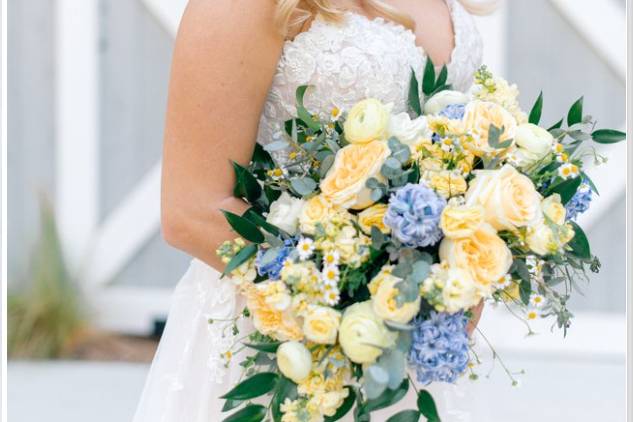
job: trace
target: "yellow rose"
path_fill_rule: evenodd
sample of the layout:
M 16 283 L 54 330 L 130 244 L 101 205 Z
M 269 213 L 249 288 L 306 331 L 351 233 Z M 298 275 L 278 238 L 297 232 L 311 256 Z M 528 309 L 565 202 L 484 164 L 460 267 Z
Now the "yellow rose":
M 241 286 L 246 297 L 247 306 L 251 313 L 255 329 L 264 335 L 268 335 L 280 341 L 293 340 L 300 340 L 304 337 L 298 322 L 292 313 L 289 305 L 282 309 L 286 298 L 284 292 L 279 292 L 276 286 L 271 288 L 270 282 L 264 282 L 257 285 L 251 284 L 247 284 Z
M 380 172 L 382 166 L 391 153 L 386 143 L 377 141 L 366 144 L 351 144 L 338 151 L 333 165 L 320 186 L 324 198 L 333 204 L 344 208 L 363 209 L 369 206 L 374 202 L 371 198 L 371 189 L 366 187 L 367 180 L 373 177 L 379 180 L 384 180 Z
M 418 297 L 412 302 L 405 303 L 400 306 L 396 303 L 396 298 L 399 292 L 395 286 L 401 279 L 392 275 L 391 273 L 393 266 L 384 266 L 381 270 L 372 280 L 368 286 L 372 296 L 372 303 L 373 309 L 377 316 L 385 320 L 393 321 L 399 323 L 407 323 L 413 319 L 418 313 L 420 309 L 420 297 Z
M 541 203 L 541 207 L 544 215 L 551 220 L 554 224 L 558 225 L 562 225 L 565 223 L 566 215 L 566 208 L 562 205 L 561 198 L 559 194 L 554 194 L 544 199 Z
M 332 247 L 330 249 L 335 250 L 339 253 L 342 263 L 349 265 L 356 268 L 364 262 L 368 256 L 369 249 L 368 247 L 371 243 L 371 239 L 363 234 L 358 232 L 354 226 L 350 225 L 344 225 L 338 232 L 334 238 Z
M 505 242 L 499 237 L 494 229 L 489 224 L 482 224 L 470 237 L 457 239 L 444 238 L 440 245 L 439 252 L 440 260 L 447 262 L 450 267 L 462 269 L 468 271 L 481 290 L 483 295 L 488 295 L 492 289 L 492 284 L 507 274 L 512 264 L 512 254 Z
M 366 234 L 370 234 L 373 226 L 377 227 L 381 232 L 387 234 L 390 232 L 390 228 L 384 224 L 383 219 L 388 207 L 386 204 L 377 204 L 370 207 L 361 212 L 358 216 L 358 222 L 360 227 Z
M 331 216 L 334 211 L 332 204 L 327 201 L 322 195 L 316 195 L 306 202 L 299 217 L 299 226 L 302 233 L 313 235 L 315 232 L 317 222 L 322 224 Z
M 445 198 L 449 198 L 464 194 L 468 187 L 467 183 L 463 176 L 455 172 L 447 170 L 436 172 L 427 172 L 423 177 L 434 190 Z
M 482 205 L 485 212 L 485 220 L 497 230 L 514 230 L 519 227 L 527 226 L 540 218 L 541 214 L 540 204 L 541 198 L 532 181 L 526 176 L 519 173 L 514 167 L 507 165 L 498 170 L 477 170 L 475 179 L 470 182 L 470 186 L 466 194 L 466 205 Z
M 352 305 L 345 310 L 339 331 L 339 342 L 345 354 L 352 362 L 359 363 L 373 363 L 382 353 L 382 349 L 394 346 L 397 337 L 397 333 L 388 330 L 380 317 L 376 315 L 373 309 L 371 301 L 366 301 Z
M 488 140 L 489 129 L 491 124 L 500 129 L 503 128 L 504 130 L 500 137 L 499 141 L 502 142 L 515 138 L 517 124 L 515 119 L 509 112 L 499 105 L 491 102 L 481 101 L 474 101 L 467 105 L 463 119 L 466 132 L 472 136 L 472 142 L 466 143 L 466 147 L 474 154 L 480 157 L 486 155 L 495 155 L 502 151 L 490 146 Z
M 296 383 L 299 383 L 309 376 L 312 366 L 312 357 L 309 351 L 302 343 L 294 341 L 290 341 L 282 344 L 278 347 L 276 354 L 277 364 L 282 374 Z
M 456 205 L 450 204 L 443 210 L 440 221 L 440 226 L 445 236 L 454 239 L 467 237 L 471 236 L 484 221 L 484 209 L 480 206 Z
M 388 133 L 388 126 L 390 118 L 390 107 L 385 105 L 376 99 L 366 99 L 354 105 L 350 111 L 344 124 L 344 135 L 346 140 L 352 144 L 362 144 L 371 142 L 377 140 L 386 140 Z
M 303 329 L 306 339 L 318 344 L 335 344 L 341 317 L 340 312 L 328 307 L 320 306 L 312 306 L 307 309 L 304 319 Z

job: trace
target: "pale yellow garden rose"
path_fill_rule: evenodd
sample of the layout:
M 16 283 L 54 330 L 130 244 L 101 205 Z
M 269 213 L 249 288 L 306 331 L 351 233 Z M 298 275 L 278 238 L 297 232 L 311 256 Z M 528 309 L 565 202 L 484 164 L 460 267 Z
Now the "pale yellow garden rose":
M 358 223 L 361 229 L 367 234 L 371 234 L 371 228 L 375 226 L 383 233 L 387 234 L 390 232 L 390 228 L 385 225 L 383 219 L 388 207 L 386 204 L 376 204 L 364 210 L 358 214 Z
M 374 311 L 371 301 L 365 301 L 349 306 L 344 313 L 339 330 L 339 342 L 345 355 L 353 362 L 361 364 L 366 363 L 373 363 L 382 353 L 382 349 L 390 347 L 394 345 L 397 338 L 397 333 L 390 331 L 385 325 L 383 321 Z
M 390 117 L 391 107 L 382 103 L 376 99 L 371 98 L 361 101 L 353 106 L 349 112 L 346 120 L 344 124 L 344 135 L 346 140 L 352 144 L 363 144 L 378 140 L 385 140 L 388 135 L 388 128 Z
M 370 196 L 372 191 L 366 185 L 367 180 L 373 177 L 381 181 L 384 180 L 380 172 L 382 166 L 390 154 L 390 150 L 385 142 L 376 141 L 366 144 L 351 144 L 338 151 L 333 165 L 325 178 L 321 182 L 320 188 L 325 199 L 333 204 L 344 208 L 363 209 L 375 203 Z
M 470 186 L 465 196 L 467 205 L 481 205 L 484 209 L 485 220 L 497 230 L 507 230 L 512 231 L 520 227 L 525 227 L 539 219 L 541 215 L 541 198 L 532 181 L 526 176 L 520 173 L 513 167 L 506 165 L 498 170 L 482 170 L 476 171 L 476 178 L 470 182 Z
M 519 166 L 526 167 L 544 158 L 551 152 L 554 141 L 554 137 L 546 130 L 534 124 L 527 123 L 517 126 L 516 137 L 516 145 L 517 149 L 514 153 L 517 159 Z
M 460 174 L 456 172 L 448 170 L 443 170 L 441 171 L 432 171 L 424 174 L 423 179 L 427 181 L 430 187 L 434 189 L 440 195 L 447 199 L 452 197 L 464 194 L 468 187 L 468 185 L 464 177 Z
M 536 224 L 528 228 L 526 238 L 527 244 L 531 251 L 543 256 L 557 253 L 561 247 L 571 241 L 575 233 L 572 227 L 566 224 L 562 225 L 550 225 L 543 219 Z
M 299 323 L 291 311 L 291 303 L 286 307 L 287 292 L 280 291 L 277 284 L 273 285 L 269 282 L 265 282 L 255 285 L 251 283 L 244 283 L 240 286 L 246 298 L 247 306 L 252 316 L 253 324 L 256 330 L 265 335 L 268 335 L 280 341 L 293 340 L 300 340 L 304 337 Z
M 312 366 L 312 357 L 309 351 L 302 343 L 294 341 L 290 341 L 281 344 L 278 348 L 276 354 L 276 359 L 279 369 L 282 374 L 296 383 L 299 383 L 309 376 Z
M 452 204 L 449 203 L 443 210 L 440 220 L 440 227 L 446 237 L 454 239 L 462 238 L 471 236 L 484 222 L 484 208 L 478 205 L 473 206 Z
M 302 233 L 313 235 L 315 233 L 317 222 L 322 224 L 335 212 L 331 203 L 324 198 L 323 195 L 316 195 L 306 202 L 299 217 L 299 227 Z
M 473 279 L 469 272 L 461 268 L 453 267 L 449 267 L 447 263 L 443 262 L 432 266 L 430 275 L 424 281 L 420 290 L 422 295 L 434 306 L 437 311 L 442 312 L 455 313 L 463 310 L 467 310 L 477 305 L 484 296 L 479 286 Z
M 559 225 L 564 225 L 566 218 L 566 208 L 562 204 L 561 198 L 559 194 L 554 194 L 544 199 L 541 203 L 541 207 L 544 215 L 551 220 L 554 224 Z
M 450 267 L 459 268 L 468 271 L 485 296 L 492 290 L 492 284 L 506 275 L 512 264 L 512 254 L 505 242 L 501 239 L 490 225 L 484 223 L 469 237 L 456 239 L 444 238 L 440 244 L 439 255 L 441 261 L 446 261 Z
M 487 155 L 497 155 L 505 150 L 496 149 L 489 144 L 489 129 L 491 124 L 500 129 L 504 129 L 498 141 L 503 142 L 515 138 L 517 124 L 515 119 L 509 112 L 499 105 L 491 102 L 481 101 L 474 101 L 466 106 L 465 114 L 463 120 L 466 132 L 472 136 L 472 142 L 467 142 L 465 146 L 475 155 L 481 157 Z
M 328 307 L 314 305 L 307 308 L 304 319 L 303 329 L 306 339 L 318 344 L 335 344 L 336 340 L 341 318 L 340 312 Z
M 403 303 L 400 307 L 396 302 L 396 298 L 399 292 L 395 285 L 402 280 L 392 275 L 393 266 L 387 266 L 383 267 L 379 273 L 374 277 L 368 286 L 371 293 L 373 310 L 382 319 L 399 323 L 408 323 L 419 313 L 421 300 L 419 296 L 412 302 Z

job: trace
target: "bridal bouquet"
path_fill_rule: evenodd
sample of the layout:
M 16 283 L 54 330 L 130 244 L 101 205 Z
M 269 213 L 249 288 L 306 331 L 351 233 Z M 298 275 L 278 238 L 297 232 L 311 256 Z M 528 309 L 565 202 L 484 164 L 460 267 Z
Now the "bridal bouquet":
M 333 109 L 328 117 L 315 115 L 304 107 L 305 85 L 297 90 L 297 117 L 285 122 L 285 135 L 263 148 L 258 146 L 248 167 L 234 164 L 236 183 L 234 193 L 252 206 L 243 216 L 225 212 L 226 219 L 241 238 L 223 244 L 217 252 L 227 264 L 225 273 L 235 281 L 247 304 L 242 317 L 250 318 L 256 330 L 237 346 L 254 350 L 242 363 L 245 378 L 224 395 L 226 411 L 239 408 L 224 421 L 337 421 L 352 410 L 356 421 L 369 421 L 371 412 L 397 403 L 413 385 L 409 372 L 424 386 L 436 381 L 452 383 L 468 372 L 473 379 L 477 358 L 470 348 L 467 326 L 473 308 L 483 301 L 504 303 L 523 320 L 553 317 L 558 327 L 567 330 L 572 316 L 566 305 L 577 279 L 601 267 L 575 217 L 587 209 L 597 189 L 583 169 L 583 159 L 603 160 L 590 145 L 590 141 L 607 144 L 624 140 L 623 132 L 595 129 L 593 120 L 584 114 L 582 98 L 573 105 L 565 119 L 546 129 L 539 126 L 543 101 L 541 94 L 528 116 L 519 108 L 517 88 L 483 68 L 476 73 L 474 87 L 468 94 L 450 90 L 445 67 L 437 76 L 430 60 L 420 85 L 413 72 L 409 97 L 410 113 L 392 114 L 391 105 L 369 98 L 347 110 Z M 411 408 L 392 415 L 388 421 L 441 420 L 433 400 L 427 390 L 420 390 Z M 257 397 L 269 397 L 267 404 L 261 404 Z

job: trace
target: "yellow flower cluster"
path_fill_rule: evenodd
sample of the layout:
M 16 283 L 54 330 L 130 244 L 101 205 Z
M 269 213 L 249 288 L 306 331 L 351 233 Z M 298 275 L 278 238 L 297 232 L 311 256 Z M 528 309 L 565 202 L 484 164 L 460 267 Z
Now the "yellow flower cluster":
M 527 123 L 527 115 L 521 109 L 518 99 L 520 93 L 516 84 L 511 85 L 504 79 L 498 76 L 494 76 L 484 68 L 476 75 L 475 81 L 476 83 L 473 90 L 473 96 L 477 99 L 498 104 L 508 111 L 514 118 L 518 124 Z

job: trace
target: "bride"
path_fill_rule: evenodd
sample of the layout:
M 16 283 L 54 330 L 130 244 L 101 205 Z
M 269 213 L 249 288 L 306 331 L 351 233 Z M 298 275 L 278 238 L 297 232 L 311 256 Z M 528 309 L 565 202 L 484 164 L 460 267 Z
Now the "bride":
M 135 415 L 134 422 L 213 422 L 223 420 L 221 395 L 235 384 L 241 373 L 240 356 L 233 357 L 229 365 L 225 365 L 228 351 L 236 337 L 252 331 L 243 317 L 234 328 L 229 322 L 209 324 L 209 320 L 229 320 L 244 309 L 230 279 L 220 279 L 218 271 L 223 265 L 214 252 L 219 244 L 235 237 L 219 210 L 242 214 L 248 206 L 232 196 L 233 179 L 230 159 L 244 164 L 249 161 L 255 142 L 266 144 L 281 135 L 280 123 L 294 115 L 295 91 L 298 85 L 312 85 L 304 101 L 308 109 L 325 115 L 335 107 L 344 110 L 363 98 L 373 97 L 394 105 L 395 114 L 406 110 L 408 85 L 412 67 L 420 80 L 427 56 L 437 64 L 447 63 L 450 83 L 458 90 L 467 90 L 482 59 L 482 43 L 470 13 L 484 14 L 495 5 L 457 0 L 190 0 L 180 27 L 174 53 L 165 136 L 162 199 L 162 225 L 166 241 L 196 258 L 176 288 L 169 318 Z M 486 403 L 474 398 L 467 379 L 458 385 L 430 385 L 444 421 L 489 421 L 482 409 Z M 415 407 L 415 398 L 412 394 L 392 408 L 372 414 L 373 420 L 382 421 L 400 409 Z

